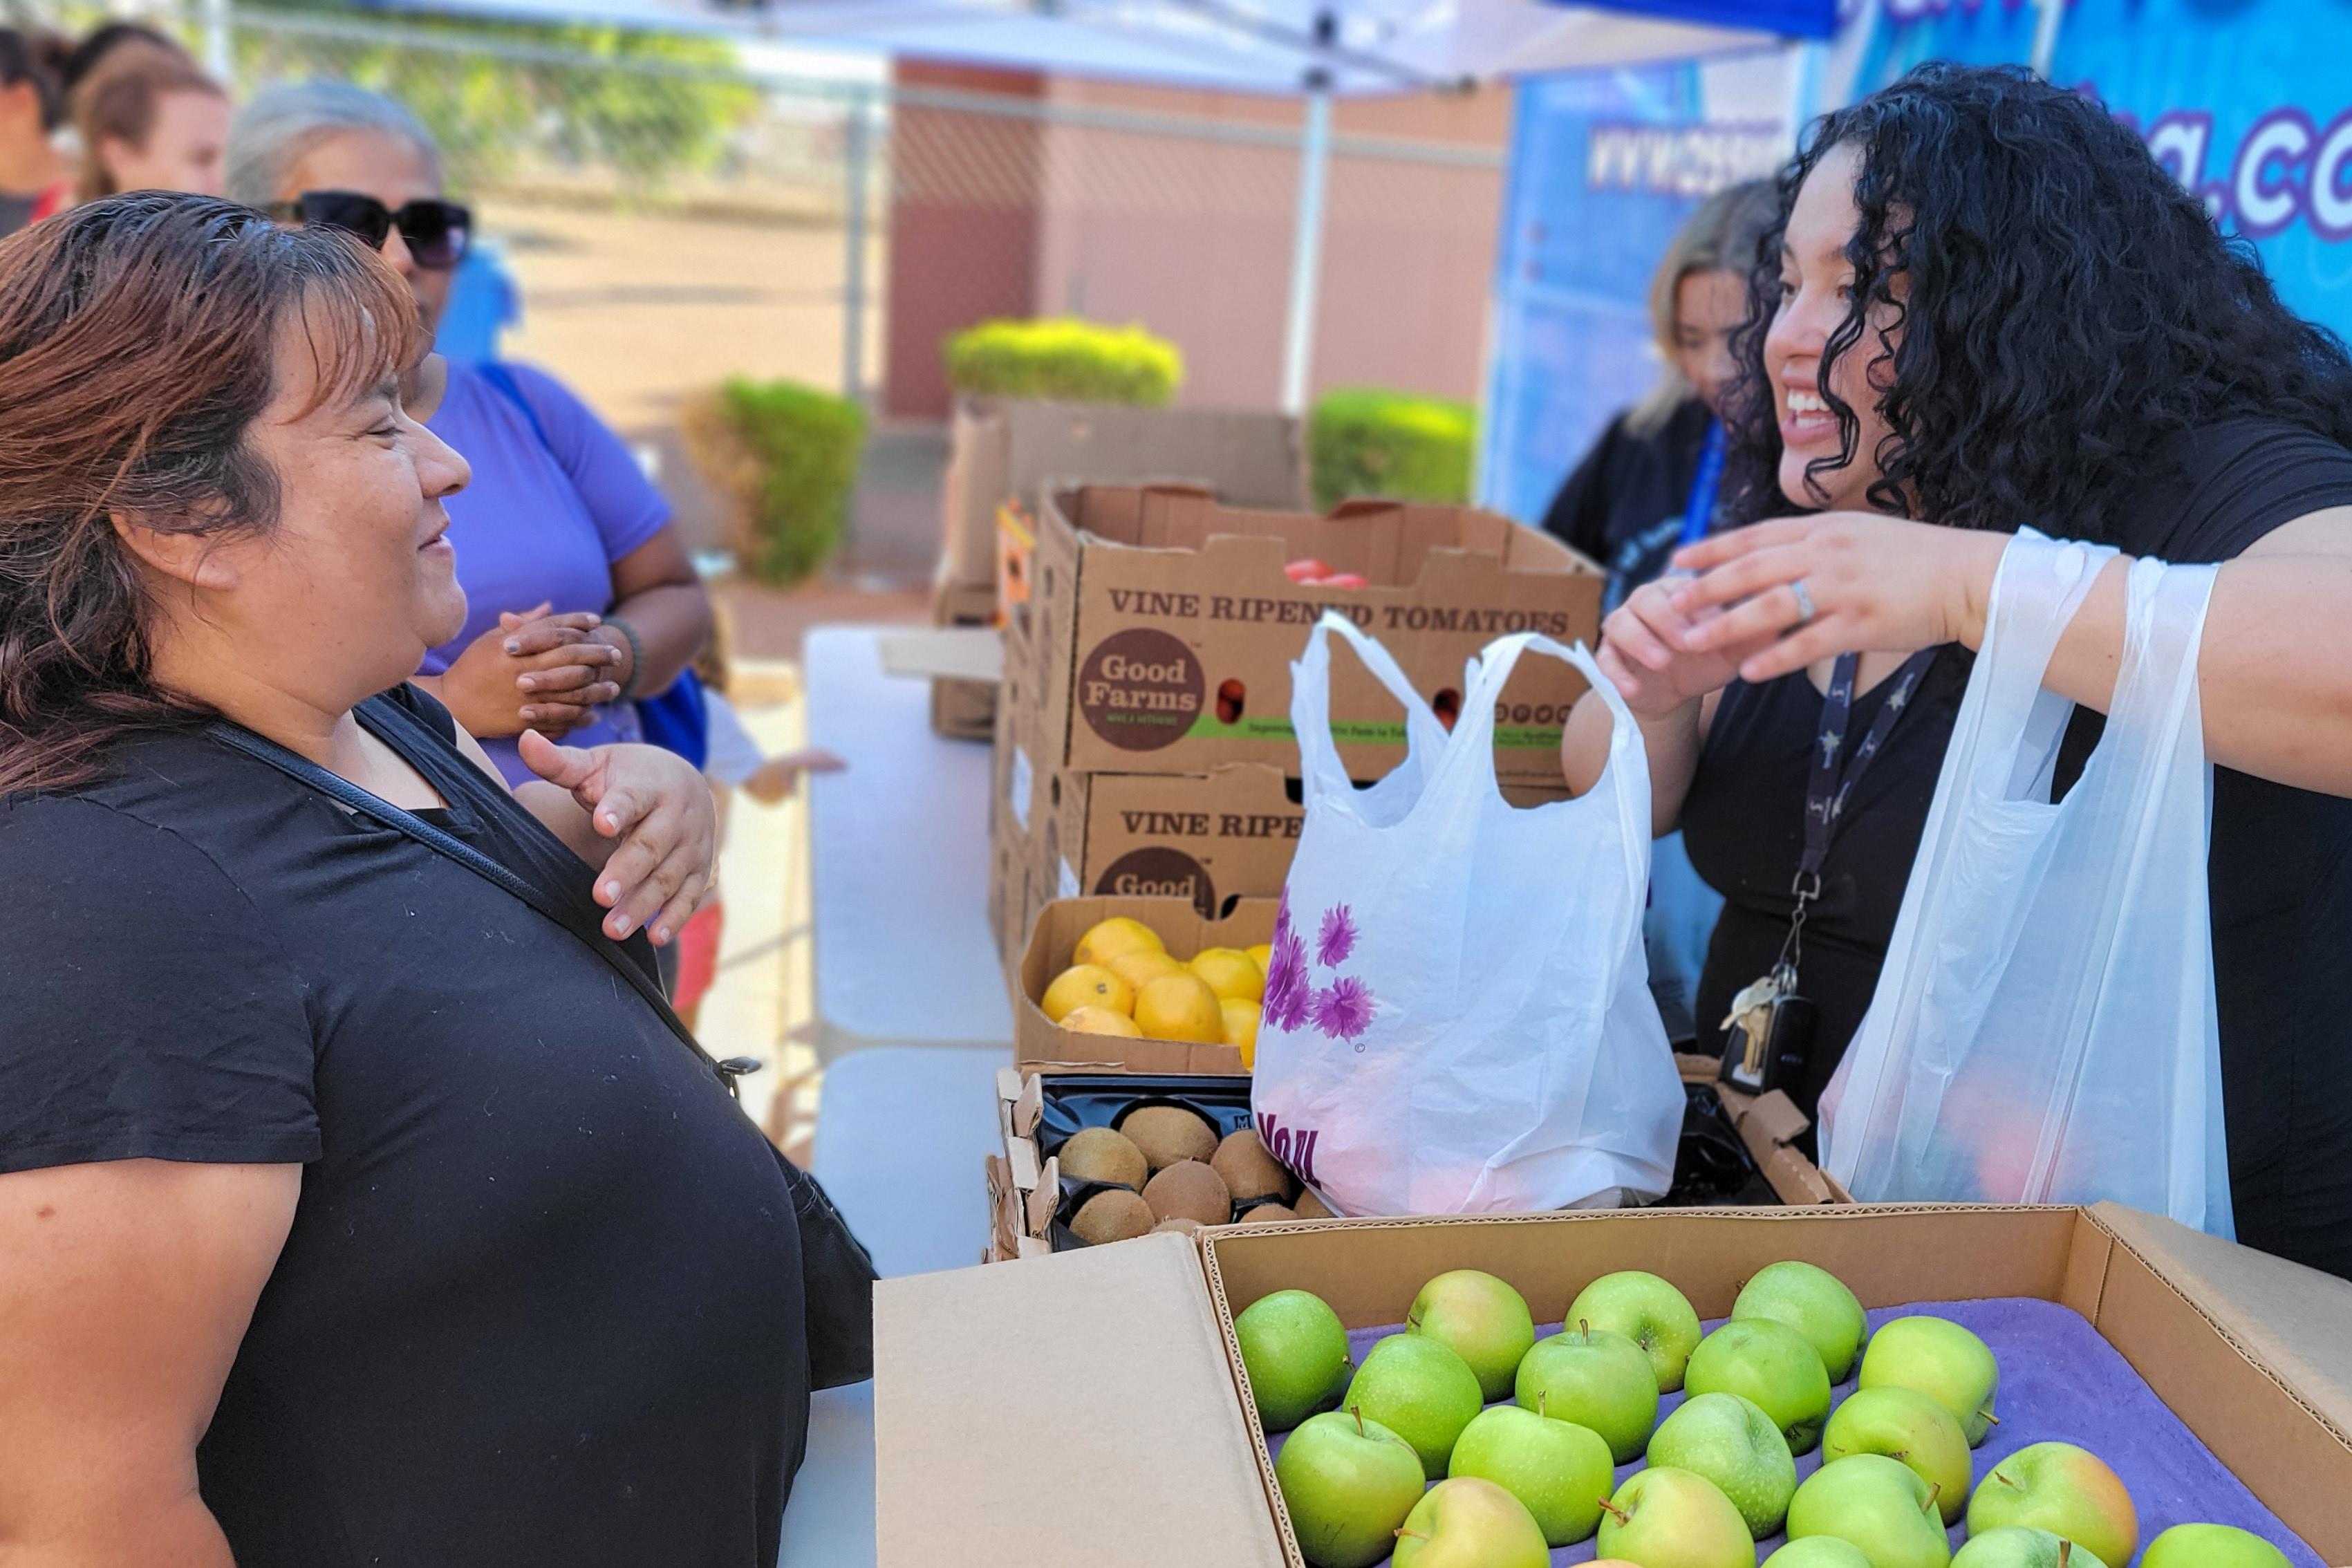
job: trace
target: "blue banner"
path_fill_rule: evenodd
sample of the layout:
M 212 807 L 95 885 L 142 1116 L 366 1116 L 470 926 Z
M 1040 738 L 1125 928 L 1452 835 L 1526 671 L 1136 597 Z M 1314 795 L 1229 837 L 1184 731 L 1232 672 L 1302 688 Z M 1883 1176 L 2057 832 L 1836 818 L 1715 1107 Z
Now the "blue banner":
M 1652 274 L 1679 227 L 1702 198 L 1728 184 L 1770 172 L 1787 149 L 1786 131 L 1777 121 L 1711 122 L 1706 117 L 1699 67 L 1687 64 L 1531 79 L 1519 84 L 1494 290 L 1493 346 L 1482 436 L 1481 502 L 1532 524 L 1539 520 L 1560 482 L 1615 412 L 1641 396 L 1661 372 L 1646 304 Z

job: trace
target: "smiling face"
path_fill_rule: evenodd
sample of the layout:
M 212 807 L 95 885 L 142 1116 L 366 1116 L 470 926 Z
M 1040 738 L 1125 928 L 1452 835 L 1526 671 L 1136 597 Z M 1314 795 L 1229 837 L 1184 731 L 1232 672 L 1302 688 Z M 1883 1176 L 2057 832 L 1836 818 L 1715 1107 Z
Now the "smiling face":
M 1783 494 L 1795 505 L 1829 510 L 1869 510 L 1868 489 L 1882 475 L 1876 453 L 1890 431 L 1872 383 L 1884 386 L 1891 380 L 1893 346 L 1901 341 L 1894 305 L 1873 304 L 1862 339 L 1835 360 L 1828 386 L 1859 420 L 1858 444 L 1850 461 L 1807 475 L 1809 465 L 1823 460 L 1837 464 L 1841 449 L 1839 422 L 1821 395 L 1822 361 L 1830 338 L 1845 322 L 1852 307 L 1855 272 L 1845 253 L 1860 222 L 1852 194 L 1861 161 L 1860 149 L 1847 143 L 1827 152 L 1805 179 L 1792 208 L 1784 237 L 1780 300 L 1762 347 L 1767 383 L 1773 397 L 1782 447 L 1779 480 Z M 1899 274 L 1893 283 L 1899 299 L 1905 283 Z
M 288 203 L 312 190 L 349 192 L 372 196 L 394 213 L 412 200 L 440 197 L 443 185 L 430 156 L 404 138 L 373 131 L 350 131 L 331 137 L 308 151 L 288 172 L 275 198 Z M 449 297 L 455 271 L 418 267 L 396 227 L 386 237 L 381 253 L 409 284 L 428 333 L 435 328 Z

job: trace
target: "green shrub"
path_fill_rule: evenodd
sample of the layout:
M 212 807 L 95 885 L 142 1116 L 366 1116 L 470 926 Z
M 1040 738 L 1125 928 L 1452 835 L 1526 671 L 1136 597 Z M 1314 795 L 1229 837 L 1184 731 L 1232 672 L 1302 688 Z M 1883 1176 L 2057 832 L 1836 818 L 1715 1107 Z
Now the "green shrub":
M 787 586 L 820 570 L 843 540 L 866 428 L 866 412 L 856 402 L 788 380 L 756 382 L 738 376 L 688 407 L 682 424 L 687 444 L 698 469 L 733 503 L 740 554 L 750 571 L 768 583 Z
M 1136 325 L 1112 329 L 1073 318 L 1039 320 L 992 320 L 950 336 L 943 344 L 949 381 L 956 391 L 973 395 L 1067 402 L 1165 406 L 1183 378 L 1182 355 L 1177 346 Z
M 1377 496 L 1403 500 L 1463 503 L 1469 500 L 1476 416 L 1471 404 L 1371 388 L 1334 389 L 1317 401 L 1310 418 L 1309 443 L 1312 489 L 1317 506 L 1327 509 L 1352 496 Z

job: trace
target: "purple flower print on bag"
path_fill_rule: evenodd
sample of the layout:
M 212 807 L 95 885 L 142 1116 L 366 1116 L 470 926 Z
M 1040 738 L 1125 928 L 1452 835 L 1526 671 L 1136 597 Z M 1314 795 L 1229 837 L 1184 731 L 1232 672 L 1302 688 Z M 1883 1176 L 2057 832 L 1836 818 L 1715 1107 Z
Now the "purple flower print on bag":
M 1360 1053 L 1365 1048 L 1360 1040 L 1376 1012 L 1378 1004 L 1367 983 L 1354 976 L 1336 975 L 1328 986 L 1312 984 L 1305 940 L 1292 921 L 1287 889 L 1278 906 L 1263 1003 L 1263 1018 L 1281 1030 L 1295 1031 L 1311 1024 L 1328 1038 L 1349 1041 Z M 1352 953 L 1360 933 L 1349 908 L 1342 902 L 1325 910 L 1319 921 L 1314 958 L 1316 967 L 1337 970 Z

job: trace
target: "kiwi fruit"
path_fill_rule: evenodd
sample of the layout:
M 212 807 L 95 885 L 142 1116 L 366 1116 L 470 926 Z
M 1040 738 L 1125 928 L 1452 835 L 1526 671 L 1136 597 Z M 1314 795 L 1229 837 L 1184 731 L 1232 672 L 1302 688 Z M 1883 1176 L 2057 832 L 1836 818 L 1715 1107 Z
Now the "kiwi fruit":
M 1264 1203 L 1246 1210 L 1241 1216 L 1241 1224 L 1271 1223 L 1299 1218 L 1292 1209 L 1279 1203 Z
M 1153 1226 L 1151 1234 L 1171 1233 L 1191 1236 L 1202 1228 L 1200 1223 L 1189 1217 L 1179 1215 L 1160 1220 Z
M 1124 1189 L 1111 1188 L 1097 1194 L 1081 1207 L 1069 1226 L 1074 1234 L 1092 1246 L 1140 1237 L 1148 1233 L 1154 1224 L 1154 1214 L 1140 1195 Z
M 1308 1219 L 1336 1217 L 1334 1214 L 1312 1189 L 1302 1189 L 1294 1205 L 1296 1218 Z
M 1090 1127 L 1082 1129 L 1065 1142 L 1058 1150 L 1059 1171 L 1064 1177 L 1140 1189 L 1150 1174 L 1144 1155 L 1128 1137 L 1109 1128 Z
M 1290 1174 L 1266 1152 L 1255 1130 L 1244 1128 L 1229 1134 L 1220 1142 L 1210 1163 L 1235 1201 L 1244 1203 L 1263 1198 L 1287 1200 L 1291 1194 Z
M 1217 1138 L 1208 1122 L 1193 1111 L 1176 1106 L 1146 1106 L 1129 1112 L 1118 1129 L 1142 1153 L 1153 1172 L 1187 1161 L 1209 1162 L 1217 1148 Z
M 1152 1214 L 1160 1219 L 1185 1217 L 1202 1225 L 1223 1225 L 1231 1219 L 1231 1197 L 1223 1181 L 1207 1163 L 1189 1160 L 1177 1163 L 1157 1173 L 1144 1189 L 1143 1196 Z

